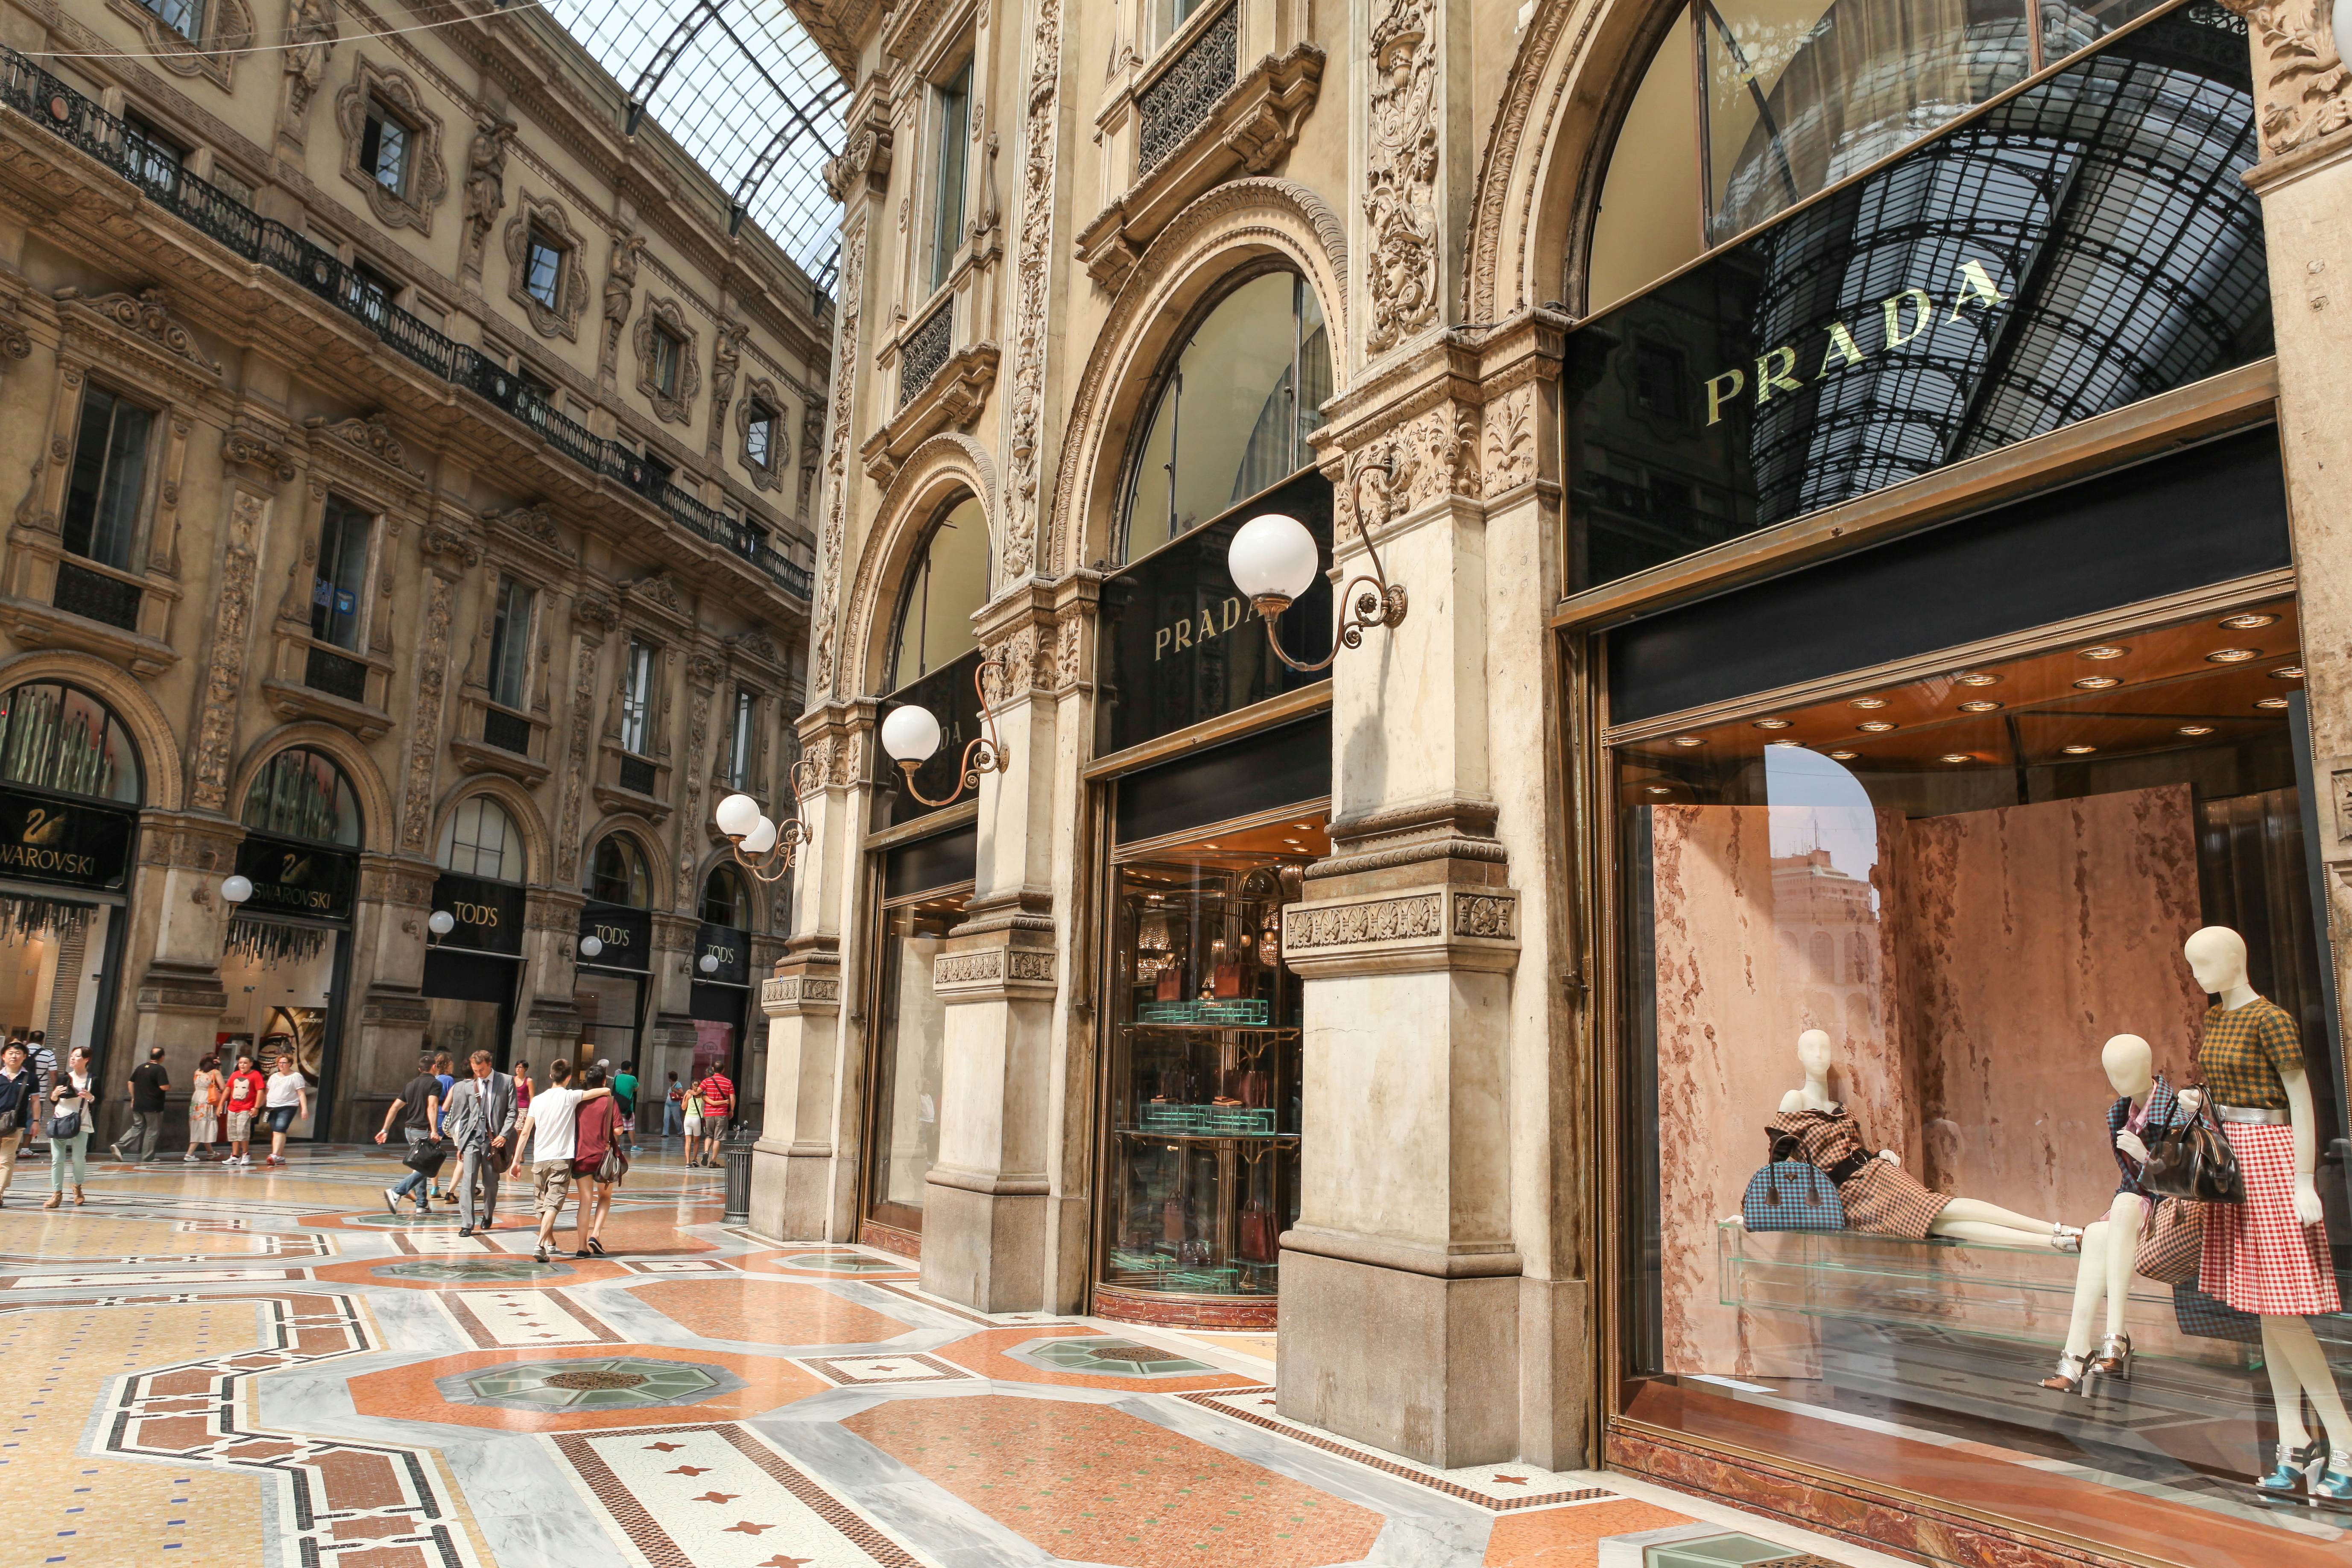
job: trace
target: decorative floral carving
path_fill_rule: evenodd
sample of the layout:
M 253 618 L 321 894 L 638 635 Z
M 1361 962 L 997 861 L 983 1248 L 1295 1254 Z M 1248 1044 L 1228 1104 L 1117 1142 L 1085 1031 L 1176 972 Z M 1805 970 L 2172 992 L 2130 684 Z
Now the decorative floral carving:
M 191 367 L 217 377 L 223 367 L 204 353 L 188 331 L 173 318 L 163 289 L 152 286 L 141 289 L 137 293 L 119 292 L 84 299 L 78 289 L 70 286 L 57 290 L 55 297 L 61 304 L 79 300 L 87 310 L 114 325 L 139 334 Z
M 541 550 L 565 562 L 577 561 L 576 552 L 567 544 L 548 507 L 543 503 L 529 507 L 484 512 L 483 520 L 486 523 L 506 530 L 528 541 Z
M 935 960 L 933 980 L 935 985 L 971 983 L 1002 978 L 1004 949 L 986 949 L 971 952 L 944 955 Z
M 1433 0 L 1393 0 L 1370 38 L 1373 68 L 1370 96 L 1368 181 L 1361 205 L 1371 243 L 1365 285 L 1371 309 L 1366 341 L 1370 352 L 1382 353 L 1436 320 L 1439 247 L 1435 189 L 1439 149 L 1436 122 L 1437 62 Z
M 754 627 L 738 636 L 724 640 L 730 650 L 772 665 L 781 665 L 782 661 L 775 644 L 764 629 Z
M 2352 73 L 2348 73 L 2335 33 L 2332 7 L 2316 0 L 2222 0 L 2224 6 L 2244 19 L 2253 34 L 2260 68 L 2261 121 L 2265 146 L 2274 156 L 2352 123 Z
M 667 297 L 649 295 L 635 326 L 634 342 L 638 363 L 636 387 L 648 399 L 657 417 L 672 423 L 690 424 L 692 404 L 701 384 L 695 336 L 678 302 Z M 666 333 L 677 342 L 677 363 L 672 385 L 666 392 L 656 378 L 656 332 Z
M 681 804 L 683 819 L 689 824 L 701 820 L 699 813 L 703 770 L 697 765 L 707 745 L 711 701 L 710 683 L 718 678 L 718 661 L 698 651 L 688 658 L 688 670 L 694 683 L 688 720 L 688 754 L 684 760 L 685 797 Z M 680 908 L 691 907 L 694 898 L 695 857 L 690 847 L 690 836 L 681 835 L 680 853 L 677 859 L 674 902 Z M 698 673 L 707 668 L 709 675 Z
M 614 601 L 603 595 L 592 592 L 581 595 L 573 603 L 572 615 L 576 621 L 601 633 L 609 633 L 618 626 L 620 619 L 619 611 Z
M 1057 683 L 1064 688 L 1076 685 L 1080 673 L 1081 617 L 1072 613 L 1058 626 Z
M 199 13 L 198 37 L 192 38 L 162 20 L 158 13 L 133 0 L 110 0 L 110 9 L 136 26 L 148 47 L 147 57 L 173 74 L 184 78 L 205 77 L 226 92 L 232 90 L 235 62 L 251 51 L 255 31 L 254 14 L 245 0 L 209 0 Z
M 615 239 L 608 259 L 608 272 L 603 285 L 604 335 L 599 363 L 600 375 L 611 368 L 622 332 L 625 327 L 632 307 L 633 292 L 638 271 L 638 258 L 647 241 L 635 234 L 624 234 Z
M 435 759 L 440 748 L 450 624 L 456 584 L 453 579 L 436 571 L 428 574 L 427 600 L 418 653 L 416 700 L 408 752 L 402 813 L 401 846 L 413 855 L 425 853 L 431 814 Z
M 556 830 L 558 881 L 569 887 L 577 876 L 582 790 L 587 765 L 598 642 L 583 635 L 577 647 L 571 707 L 571 723 Z M 591 626 L 600 624 L 590 606 L 611 612 L 609 602 L 591 594 L 575 604 L 575 615 Z M 607 632 L 617 623 L 617 614 L 601 623 Z
M 338 26 L 331 0 L 290 0 L 282 68 L 286 81 L 285 116 L 280 130 L 299 144 L 303 139 L 309 109 L 323 77 L 337 37 Z
M 1489 402 L 1485 410 L 1485 494 L 1490 498 L 1506 493 L 1534 479 L 1536 470 L 1533 418 L 1535 389 L 1531 384 L 1512 389 Z
M 191 802 L 195 810 L 220 813 L 226 809 L 236 719 L 248 655 L 249 634 L 262 546 L 268 532 L 272 502 L 240 487 L 234 491 L 218 592 L 212 608 L 213 638 L 194 743 Z
M 1509 939 L 1515 936 L 1516 900 L 1512 898 L 1475 894 L 1457 894 L 1454 902 L 1454 934 L 1485 938 Z
M 1015 257 L 1009 438 L 1011 467 L 1003 506 L 1003 560 L 1007 577 L 1027 576 L 1034 561 L 1041 455 L 1040 447 L 1053 237 L 1057 119 L 1056 102 L 1061 55 L 1060 0 L 1036 0 L 1024 126 L 1020 226 Z
M 812 694 L 832 690 L 836 674 L 835 658 L 836 579 L 841 569 L 847 495 L 852 385 L 856 378 L 845 369 L 834 376 L 830 451 L 826 459 L 827 490 L 815 579 L 816 597 L 811 616 L 814 632 L 810 686 Z M 864 264 L 866 247 L 866 225 L 859 220 L 849 225 L 843 240 L 835 366 L 846 368 L 856 363 L 859 336 Z
M 797 506 L 803 510 L 808 506 L 821 465 L 824 426 L 823 407 L 813 402 L 804 405 L 800 444 L 799 489 Z
M 875 101 L 856 131 L 850 133 L 842 153 L 825 163 L 821 175 L 835 203 L 846 203 L 855 188 L 862 183 L 867 194 L 881 195 L 886 191 L 892 161 L 893 135 L 887 103 Z
M 654 605 L 677 616 L 685 614 L 684 601 L 666 570 L 657 570 L 624 585 L 623 591 L 631 601 Z
M 352 79 L 336 96 L 336 119 L 344 142 L 341 168 L 344 179 L 362 189 L 376 219 L 388 227 L 415 227 L 420 235 L 430 235 L 434 210 L 448 190 L 448 174 L 441 154 L 442 121 L 426 110 L 423 95 L 404 71 L 377 68 L 362 53 L 355 61 Z M 391 110 L 409 130 L 409 165 L 404 190 L 397 193 L 378 180 L 373 171 L 362 171 L 359 159 L 371 100 Z
M 421 482 L 426 477 L 424 472 L 409 464 L 403 444 L 378 416 L 367 416 L 331 424 L 322 417 L 315 416 L 304 422 L 307 429 L 345 443 L 408 478 Z
M 1353 904 L 1286 910 L 1284 942 L 1286 951 L 1362 944 L 1375 942 L 1438 936 L 1442 931 L 1442 894 L 1429 893 Z
M 583 267 L 583 240 L 572 228 L 561 205 L 551 200 L 541 201 L 526 191 L 519 194 L 516 212 L 505 226 L 503 247 L 509 264 L 509 298 L 524 309 L 535 330 L 544 336 L 576 340 L 578 325 L 588 301 L 588 286 Z M 550 305 L 530 290 L 530 242 L 533 229 L 561 251 L 554 305 Z
M 506 206 L 503 181 L 509 146 L 517 131 L 512 121 L 487 120 L 478 122 L 468 150 L 467 170 L 463 187 L 465 229 L 460 235 L 461 268 L 478 274 L 483 249 L 499 214 Z M 510 255 L 514 245 L 509 237 L 509 247 Z

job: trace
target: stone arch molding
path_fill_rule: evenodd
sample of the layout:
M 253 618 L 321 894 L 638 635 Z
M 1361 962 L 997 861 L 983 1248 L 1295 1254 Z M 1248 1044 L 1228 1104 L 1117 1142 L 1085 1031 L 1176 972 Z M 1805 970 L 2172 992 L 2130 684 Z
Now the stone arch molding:
M 393 853 L 396 815 L 394 801 L 371 755 L 348 731 L 324 722 L 297 721 L 268 731 L 249 746 L 235 773 L 225 809 L 232 818 L 241 820 L 246 797 L 261 766 L 278 752 L 299 746 L 329 756 L 343 772 L 357 796 L 362 816 L 362 849 L 381 854 Z
M 455 810 L 467 799 L 486 795 L 501 806 L 522 837 L 524 852 L 524 876 L 516 879 L 528 886 L 550 885 L 553 859 L 551 837 L 533 798 L 519 783 L 499 774 L 479 774 L 463 779 L 449 788 L 436 805 L 425 850 L 437 868 L 440 836 Z
M 881 589 L 899 581 L 925 525 L 953 494 L 968 491 L 980 500 L 991 543 L 992 560 L 1001 571 L 1003 544 L 995 467 L 985 447 L 970 437 L 950 431 L 933 436 L 916 448 L 887 490 L 865 539 L 845 614 L 843 654 L 835 668 L 837 694 L 846 696 L 871 691 L 885 675 L 880 663 L 887 654 L 887 631 Z
M 139 749 L 143 777 L 142 808 L 173 811 L 184 809 L 184 759 L 167 718 L 145 688 L 120 668 L 92 655 L 62 650 L 37 650 L 0 662 L 0 693 L 29 681 L 60 681 L 80 687 L 103 700 L 127 728 Z
M 674 912 L 675 906 L 668 895 L 674 891 L 674 879 L 667 875 L 670 863 L 667 842 L 659 828 L 646 817 L 634 812 L 614 812 L 599 818 L 582 837 L 579 848 L 579 888 L 572 890 L 585 890 L 593 869 L 593 848 L 604 838 L 617 832 L 632 838 L 645 859 L 647 879 L 648 911 L 661 913 Z
M 1231 181 L 1201 196 L 1176 216 L 1144 252 L 1116 297 L 1080 378 L 1066 428 L 1051 518 L 1051 537 L 1042 557 L 1064 573 L 1108 552 L 1108 531 L 1130 429 L 1155 370 L 1194 307 L 1239 266 L 1261 258 L 1277 257 L 1294 265 L 1315 290 L 1330 333 L 1335 393 L 1348 387 L 1349 263 L 1345 226 L 1337 212 L 1310 188 L 1285 178 L 1262 177 Z

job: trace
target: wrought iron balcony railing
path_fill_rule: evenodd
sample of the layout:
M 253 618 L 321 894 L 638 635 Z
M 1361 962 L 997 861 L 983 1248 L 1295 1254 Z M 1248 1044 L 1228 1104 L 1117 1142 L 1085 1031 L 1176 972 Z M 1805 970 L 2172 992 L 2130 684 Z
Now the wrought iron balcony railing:
M 1181 54 L 1138 94 L 1137 174 L 1149 174 L 1193 133 L 1238 79 L 1238 4 L 1229 4 L 1222 14 L 1186 43 Z
M 267 266 L 366 327 L 394 350 L 431 374 L 481 395 L 583 468 L 635 489 L 689 531 L 744 556 L 787 593 L 807 601 L 811 595 L 811 573 L 769 544 L 747 525 L 715 510 L 651 470 L 643 457 L 566 416 L 515 373 L 383 300 L 380 287 L 297 232 L 259 215 L 221 190 L 160 158 L 127 123 L 15 51 L 0 46 L 0 101 L 89 154 L 138 187 L 145 198 L 245 259 Z

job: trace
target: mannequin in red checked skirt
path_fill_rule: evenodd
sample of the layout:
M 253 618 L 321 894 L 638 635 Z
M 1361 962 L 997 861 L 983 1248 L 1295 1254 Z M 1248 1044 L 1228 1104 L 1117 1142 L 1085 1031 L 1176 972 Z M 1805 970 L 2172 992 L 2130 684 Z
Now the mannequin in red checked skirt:
M 2284 1010 L 2258 994 L 2248 981 L 2246 943 L 2238 932 L 2218 926 L 2200 929 L 2187 940 L 2183 953 L 2201 989 L 2218 997 L 2200 1031 L 2197 1065 L 2205 1087 L 2182 1091 L 2179 1103 L 2190 1112 L 2210 1100 L 2245 1181 L 2244 1203 L 2206 1205 L 2199 1288 L 2241 1310 L 2258 1314 L 2281 1439 L 2276 1468 L 2255 1481 L 2265 1491 L 2294 1496 L 2302 1480 L 2314 1497 L 2352 1502 L 2352 1420 L 2306 1316 L 2340 1309 L 2314 1174 L 2316 1163 L 2314 1102 L 2295 1026 Z M 2302 1414 L 2306 1397 L 2318 1414 L 2333 1453 L 2324 1471 Z M 2234 1120 L 2224 1107 L 2257 1114 Z

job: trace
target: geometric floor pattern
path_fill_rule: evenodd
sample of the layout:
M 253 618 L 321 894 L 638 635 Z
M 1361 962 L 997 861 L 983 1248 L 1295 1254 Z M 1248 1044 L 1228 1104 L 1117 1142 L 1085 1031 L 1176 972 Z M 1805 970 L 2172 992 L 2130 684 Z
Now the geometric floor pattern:
M 608 1256 L 535 1263 L 521 1204 L 490 1234 L 459 1237 L 449 1217 L 385 1215 L 377 1194 L 398 1168 L 376 1149 L 299 1149 L 286 1170 L 93 1164 L 87 1207 L 37 1210 L 45 1171 L 28 1159 L 0 1222 L 0 1479 L 9 1498 L 0 1565 L 375 1568 L 1048 1568 L 1057 1564 L 1277 1568 L 1601 1568 L 1657 1530 L 1752 1536 L 1784 1562 L 1880 1568 L 1887 1560 L 1622 1476 L 1488 1467 L 1442 1474 L 1276 1417 L 1275 1345 L 1267 1335 L 1188 1334 L 1042 1314 L 982 1315 L 924 1294 L 905 1260 L 856 1247 L 763 1238 L 721 1222 L 719 1180 L 656 1145 L 635 1163 L 603 1235 Z

